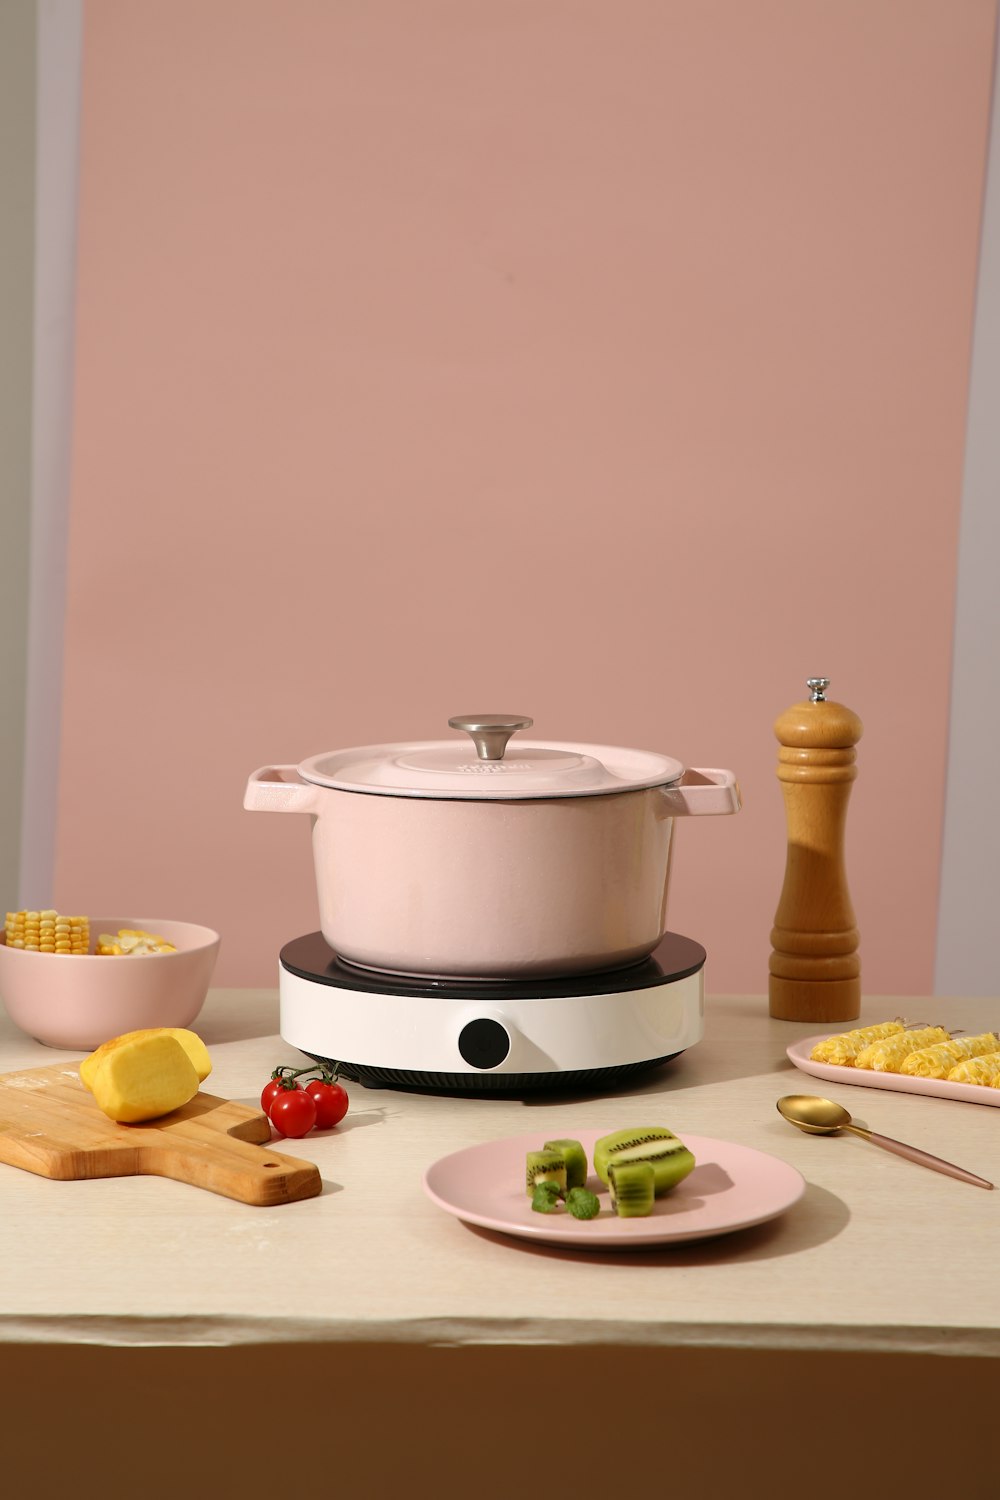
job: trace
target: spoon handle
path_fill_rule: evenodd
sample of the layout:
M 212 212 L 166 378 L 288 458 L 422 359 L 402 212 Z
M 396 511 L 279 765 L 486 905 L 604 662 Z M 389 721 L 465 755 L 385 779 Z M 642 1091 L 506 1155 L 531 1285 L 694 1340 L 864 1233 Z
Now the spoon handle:
M 994 1184 L 979 1176 L 920 1149 L 873 1131 L 859 1131 L 860 1134 L 873 1143 L 897 1155 L 945 1174 L 987 1189 L 992 1189 Z

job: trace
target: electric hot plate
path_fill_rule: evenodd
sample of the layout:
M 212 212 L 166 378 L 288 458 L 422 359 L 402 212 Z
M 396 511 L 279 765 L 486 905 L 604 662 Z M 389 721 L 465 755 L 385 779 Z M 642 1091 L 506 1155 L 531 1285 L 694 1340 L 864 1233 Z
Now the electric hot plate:
M 285 1041 L 316 1061 L 336 1063 L 343 1076 L 364 1086 L 455 1093 L 504 1093 L 603 1086 L 670 1061 L 703 1037 L 705 949 L 687 937 L 668 932 L 648 958 L 630 967 L 595 974 L 479 982 L 396 975 L 361 969 L 338 958 L 318 931 L 291 941 L 281 949 L 279 969 L 280 1034 Z

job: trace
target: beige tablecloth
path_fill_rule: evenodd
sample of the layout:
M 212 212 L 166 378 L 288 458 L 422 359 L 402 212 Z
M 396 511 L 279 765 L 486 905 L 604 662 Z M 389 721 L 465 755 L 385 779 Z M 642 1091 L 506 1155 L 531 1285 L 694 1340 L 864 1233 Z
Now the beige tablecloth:
M 219 1346 L 288 1340 L 440 1346 L 543 1345 L 907 1351 L 994 1355 L 1000 1351 L 1000 1191 L 989 1193 L 903 1161 L 853 1137 L 807 1138 L 780 1120 L 774 1102 L 784 1092 L 818 1092 L 839 1100 L 872 1126 L 1000 1182 L 1000 1108 L 821 1083 L 790 1066 L 784 1048 L 812 1029 L 770 1020 L 762 998 L 709 998 L 704 1039 L 675 1062 L 604 1097 L 456 1098 L 351 1087 L 351 1112 L 335 1133 L 279 1143 L 282 1151 L 316 1162 L 325 1183 L 321 1197 L 272 1209 L 250 1207 L 180 1183 L 154 1177 L 58 1182 L 0 1166 L 0 1339 L 117 1345 Z M 777 1220 L 732 1235 L 637 1253 L 574 1253 L 472 1228 L 433 1205 L 422 1189 L 423 1172 L 434 1160 L 462 1146 L 536 1129 L 543 1137 L 648 1120 L 676 1130 L 745 1143 L 794 1165 L 808 1181 L 802 1200 Z M 197 1023 L 215 1060 L 211 1091 L 253 1105 L 274 1064 L 302 1059 L 278 1038 L 274 992 L 217 990 Z M 863 1020 L 915 1009 L 977 1031 L 1000 1020 L 1000 1001 L 886 999 L 867 1003 Z M 34 1043 L 0 1019 L 0 1072 L 45 1065 L 70 1057 Z

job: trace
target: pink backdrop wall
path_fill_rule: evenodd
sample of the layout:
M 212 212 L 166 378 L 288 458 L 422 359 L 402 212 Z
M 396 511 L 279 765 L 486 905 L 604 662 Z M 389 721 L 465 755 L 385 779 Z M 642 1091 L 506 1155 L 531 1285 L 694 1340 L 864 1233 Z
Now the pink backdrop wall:
M 785 854 L 772 721 L 821 672 L 866 722 L 847 840 L 868 993 L 919 993 L 932 987 L 958 512 L 995 8 L 993 0 L 618 0 L 370 0 L 362 6 L 304 0 L 87 0 L 84 58 L 76 421 L 56 896 L 60 908 L 186 917 L 221 929 L 220 983 L 274 984 L 280 944 L 317 924 L 306 820 L 243 813 L 248 771 L 349 743 L 444 735 L 449 713 L 498 708 L 533 714 L 538 736 L 619 741 L 738 771 L 745 811 L 679 829 L 671 924 L 706 943 L 712 991 L 762 992 Z

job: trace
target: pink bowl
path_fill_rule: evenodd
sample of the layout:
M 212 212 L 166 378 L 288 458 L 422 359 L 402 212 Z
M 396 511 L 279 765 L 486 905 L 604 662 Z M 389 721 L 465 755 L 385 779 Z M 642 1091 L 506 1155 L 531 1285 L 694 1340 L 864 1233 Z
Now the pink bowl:
M 158 934 L 176 946 L 176 952 L 140 956 L 54 955 L 7 947 L 0 931 L 0 999 L 14 1023 L 25 1033 L 45 1045 L 66 1050 L 89 1050 L 124 1032 L 156 1026 L 190 1027 L 204 1004 L 220 945 L 220 935 L 209 928 L 189 923 L 145 918 L 90 918 L 91 947 L 101 932 L 116 932 L 121 928 L 139 928 Z

